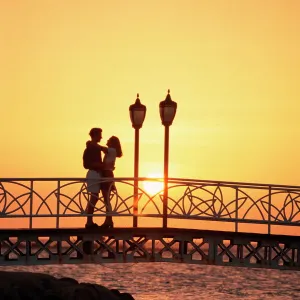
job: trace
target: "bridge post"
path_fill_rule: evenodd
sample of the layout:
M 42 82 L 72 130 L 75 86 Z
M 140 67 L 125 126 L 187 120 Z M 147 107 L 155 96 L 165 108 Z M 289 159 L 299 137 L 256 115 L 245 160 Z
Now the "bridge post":
M 235 210 L 236 210 L 235 213 L 235 220 L 236 218 L 235 223 L 235 232 L 238 232 L 238 189 L 239 188 L 235 187 L 236 194 L 236 198 L 235 207 L 236 205 Z
M 271 186 L 269 186 L 268 205 L 268 234 L 271 234 Z
M 203 240 L 208 243 L 209 247 L 208 254 L 208 264 L 212 264 L 213 265 L 218 264 L 219 260 L 217 253 L 218 253 L 218 245 L 220 242 L 220 237 L 216 236 L 210 236 L 212 237 L 207 237 Z
M 138 199 L 138 187 L 139 183 L 138 179 L 139 173 L 138 175 L 139 167 L 139 129 L 137 128 L 135 128 L 135 143 L 134 162 L 134 196 L 133 215 L 133 226 L 135 229 L 138 225 Z
M 162 123 L 163 126 L 164 124 L 165 130 L 164 153 L 164 186 L 163 209 L 163 228 L 167 228 L 168 201 L 168 175 L 169 153 L 169 128 L 172 124 L 173 121 L 176 114 L 177 107 L 177 103 L 173 101 L 172 100 L 170 94 L 170 89 L 168 89 L 168 93 L 164 101 L 161 101 L 159 105 L 159 110 Z
M 169 155 L 169 126 L 167 125 L 165 125 L 165 138 L 164 145 L 165 143 L 164 150 L 164 186 L 163 205 L 163 228 L 167 228 L 167 224 L 168 204 L 168 175 Z

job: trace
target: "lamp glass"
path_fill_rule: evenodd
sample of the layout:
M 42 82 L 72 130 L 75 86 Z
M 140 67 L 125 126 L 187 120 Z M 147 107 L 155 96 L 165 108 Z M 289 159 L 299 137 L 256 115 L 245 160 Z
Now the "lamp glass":
M 145 117 L 145 110 L 141 109 L 137 109 L 130 111 L 130 116 L 132 124 L 135 127 L 141 127 L 144 121 Z
M 163 122 L 167 124 L 171 124 L 175 116 L 176 110 L 174 106 L 165 106 L 162 108 L 162 112 Z

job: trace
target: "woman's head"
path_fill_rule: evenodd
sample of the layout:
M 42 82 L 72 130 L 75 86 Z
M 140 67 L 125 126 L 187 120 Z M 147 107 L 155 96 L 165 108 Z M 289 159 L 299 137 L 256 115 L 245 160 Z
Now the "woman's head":
M 117 155 L 115 156 L 119 157 L 123 157 L 121 156 L 123 155 L 121 145 L 119 140 L 116 136 L 112 136 L 112 138 L 111 136 L 107 142 L 107 146 L 111 148 L 115 148 L 116 152 Z

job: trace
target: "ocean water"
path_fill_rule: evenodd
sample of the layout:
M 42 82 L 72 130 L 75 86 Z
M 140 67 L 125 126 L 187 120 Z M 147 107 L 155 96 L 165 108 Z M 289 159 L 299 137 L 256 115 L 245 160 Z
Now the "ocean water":
M 123 292 L 129 292 L 138 300 L 169 300 L 218 299 L 280 299 L 284 300 L 295 299 L 300 299 L 300 272 L 294 271 L 230 267 L 172 263 L 134 263 L 134 264 L 66 265 L 28 266 L 10 266 L 0 267 L 4 271 L 21 271 L 40 272 L 49 274 L 59 277 L 71 277 L 76 279 L 81 282 L 87 282 L 100 284 L 110 288 L 118 289 Z

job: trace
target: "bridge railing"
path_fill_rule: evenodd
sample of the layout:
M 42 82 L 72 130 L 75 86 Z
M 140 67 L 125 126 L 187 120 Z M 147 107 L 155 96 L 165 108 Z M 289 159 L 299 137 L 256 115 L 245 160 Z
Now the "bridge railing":
M 163 218 L 174 225 L 186 220 L 193 221 L 202 221 L 197 223 L 198 229 L 209 222 L 221 224 L 232 224 L 235 231 L 251 231 L 252 226 L 257 225 L 264 226 L 267 233 L 271 233 L 272 228 L 278 226 L 300 226 L 300 186 L 294 186 L 249 183 L 173 178 L 168 179 L 168 197 L 164 198 L 162 178 L 115 178 L 111 179 L 107 178 L 93 182 L 94 186 L 112 180 L 115 187 L 109 191 L 111 208 L 108 212 L 101 193 L 93 215 L 99 217 L 110 215 L 117 218 L 121 217 L 140 220 L 146 218 L 154 218 L 163 224 Z M 58 228 L 77 224 L 79 218 L 82 223 L 87 216 L 86 209 L 90 194 L 87 190 L 86 180 L 82 178 L 1 178 L 0 183 L 0 228 L 30 228 L 49 226 Z M 134 181 L 139 183 L 138 193 L 134 195 Z M 167 206 L 167 210 L 163 210 L 163 202 Z M 248 226 L 246 230 L 240 227 L 244 225 Z

